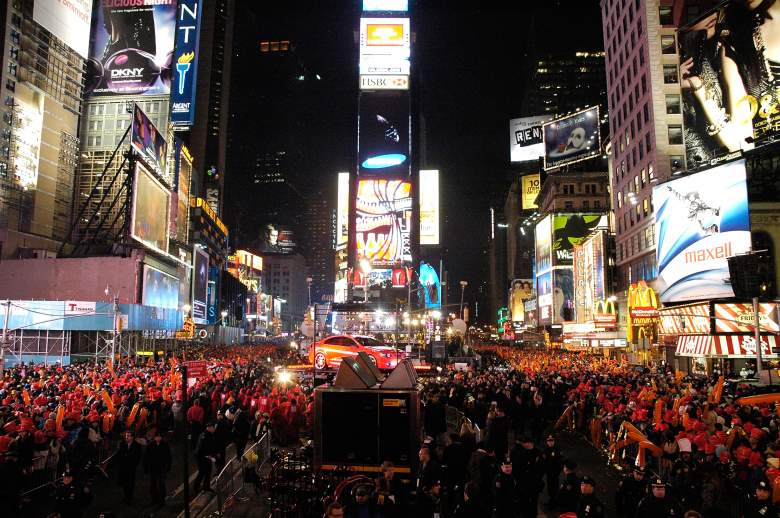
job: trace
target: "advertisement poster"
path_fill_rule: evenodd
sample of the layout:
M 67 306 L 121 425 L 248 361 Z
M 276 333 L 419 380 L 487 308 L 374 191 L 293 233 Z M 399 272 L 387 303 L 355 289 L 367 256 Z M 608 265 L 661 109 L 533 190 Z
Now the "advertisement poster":
M 537 276 L 536 280 L 538 315 L 538 321 L 539 325 L 548 325 L 552 323 L 553 303 L 552 270 Z
M 148 306 L 172 309 L 178 309 L 179 282 L 177 278 L 171 275 L 162 272 L 148 265 L 144 265 L 143 268 L 144 277 L 142 289 L 142 304 Z
M 88 58 L 89 41 L 92 13 L 92 0 L 36 0 L 33 5 L 33 20 L 45 28 L 83 58 Z
M 574 246 L 574 273 L 576 309 L 578 322 L 582 323 L 593 320 L 593 309 L 596 303 L 607 298 L 605 287 L 606 283 L 605 274 L 605 231 L 599 231 L 593 236 Z
M 121 0 L 102 0 L 96 3 L 92 18 L 92 26 L 85 92 L 87 96 L 122 95 L 170 95 L 171 71 L 176 25 L 176 0 L 155 0 L 151 2 L 144 2 Z
M 419 175 L 420 235 L 420 245 L 438 245 L 440 241 L 439 230 L 439 170 L 420 170 Z
M 294 233 L 292 230 L 282 225 L 273 223 L 267 224 L 263 227 L 263 233 L 261 245 L 261 252 L 269 254 L 293 254 L 296 250 L 296 245 Z
M 363 0 L 362 4 L 363 6 L 363 11 L 402 11 L 404 12 L 408 10 L 408 0 Z
M 717 333 L 755 333 L 755 315 L 752 303 L 735 303 L 733 304 L 714 304 L 715 328 Z M 777 305 L 773 303 L 759 303 L 759 325 L 761 333 L 780 333 L 780 325 L 778 322 Z
M 419 278 L 420 284 L 423 289 L 425 308 L 428 309 L 441 308 L 441 284 L 437 273 L 434 267 L 426 263 L 420 263 Z
M 511 284 L 509 293 L 510 297 L 509 309 L 512 322 L 525 322 L 525 302 L 533 297 L 533 281 L 530 279 L 514 279 Z
M 199 0 L 179 0 L 176 31 L 175 53 L 174 57 L 175 69 L 173 73 L 171 97 L 171 122 L 178 127 L 188 127 L 194 123 L 195 111 L 195 101 L 200 35 L 200 25 L 203 2 Z
M 730 283 L 727 257 L 751 251 L 751 240 L 746 183 L 745 160 L 738 160 L 656 186 L 653 190 L 653 200 L 655 207 L 657 242 L 656 252 L 658 269 L 657 288 L 663 303 L 682 301 L 730 297 L 734 296 Z
M 537 209 L 538 207 L 535 202 L 541 188 L 541 179 L 540 174 L 524 175 L 521 180 L 521 186 L 522 190 L 521 199 L 521 206 L 523 210 Z
M 349 178 L 350 176 L 348 172 L 338 172 L 337 197 L 336 232 L 336 243 L 337 247 L 347 244 L 349 233 L 349 195 L 350 185 Z
M 133 194 L 131 236 L 148 247 L 164 253 L 168 252 L 168 217 L 170 213 L 170 193 L 142 164 L 137 162 L 135 173 Z
M 537 275 L 550 269 L 552 265 L 551 253 L 552 217 L 548 215 L 537 224 L 535 230 L 535 266 Z
M 360 18 L 360 56 L 374 55 L 385 56 L 395 58 L 409 58 L 411 45 L 410 18 Z
M 553 298 L 552 319 L 553 323 L 569 322 L 575 320 L 574 301 L 574 291 L 573 270 L 569 268 L 557 269 L 552 271 L 553 277 Z
M 197 324 L 203 325 L 207 323 L 207 303 L 208 291 L 209 269 L 209 257 L 206 251 L 198 245 L 194 246 L 193 261 L 193 274 L 192 311 L 193 321 Z
M 584 160 L 601 154 L 599 110 L 596 106 L 544 124 L 543 129 L 545 153 L 544 158 L 544 167 L 546 171 Z
M 410 171 L 410 148 L 409 99 L 408 94 L 373 93 L 360 96 L 359 117 L 359 133 L 358 138 L 359 170 L 361 175 L 408 175 Z
M 366 257 L 372 265 L 387 266 L 411 262 L 411 232 L 412 212 L 411 183 L 406 180 L 359 180 L 356 204 L 355 230 L 356 256 L 358 260 Z
M 583 242 L 585 238 L 589 236 L 592 231 L 599 226 L 605 216 L 598 214 L 557 214 L 553 216 L 552 240 L 553 260 L 554 265 L 560 266 L 564 265 L 569 266 L 573 264 L 573 247 L 577 244 Z
M 536 116 L 532 117 L 517 118 L 509 120 L 510 138 L 510 162 L 536 161 L 544 155 L 544 146 L 542 125 L 550 118 L 546 116 Z
M 186 243 L 188 239 L 190 196 L 193 158 L 187 147 L 178 139 L 175 144 L 177 149 L 176 153 L 175 188 L 176 199 L 175 210 L 175 237 L 181 243 Z
M 679 28 L 677 37 L 680 60 L 680 80 L 684 129 L 684 141 L 689 169 L 714 163 L 718 158 L 729 153 L 752 148 L 774 140 L 780 130 L 780 98 L 772 77 L 776 77 L 774 57 L 780 52 L 780 39 L 766 36 L 773 33 L 775 22 L 773 2 L 751 2 L 733 0 L 722 4 L 685 26 Z
M 161 178 L 167 178 L 167 144 L 164 137 L 136 103 L 134 106 L 131 135 L 131 145 L 150 168 Z

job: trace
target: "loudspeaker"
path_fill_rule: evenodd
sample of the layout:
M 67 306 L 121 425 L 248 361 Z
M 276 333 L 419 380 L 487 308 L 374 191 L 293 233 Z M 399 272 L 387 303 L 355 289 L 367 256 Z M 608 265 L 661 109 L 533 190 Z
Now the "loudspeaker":
M 772 267 L 769 256 L 754 254 L 746 254 L 729 257 L 728 262 L 731 285 L 735 295 L 735 297 L 745 299 L 767 295 L 772 284 Z
M 357 354 L 356 360 L 362 367 L 372 373 L 373 376 L 379 381 L 384 379 L 384 375 L 378 368 L 370 356 L 362 351 Z
M 379 382 L 375 376 L 367 369 L 361 365 L 353 358 L 344 357 L 341 363 L 333 384 L 334 387 L 339 388 L 363 389 L 373 387 Z
M 417 382 L 417 374 L 409 360 L 402 360 L 396 367 L 387 377 L 382 383 L 380 388 L 385 389 L 411 389 L 415 387 Z

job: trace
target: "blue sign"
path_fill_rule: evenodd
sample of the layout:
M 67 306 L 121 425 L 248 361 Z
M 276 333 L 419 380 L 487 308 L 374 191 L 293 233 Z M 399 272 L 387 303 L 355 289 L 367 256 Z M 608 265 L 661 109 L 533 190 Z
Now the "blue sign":
M 171 122 L 176 126 L 190 126 L 194 124 L 195 108 L 196 82 L 200 31 L 200 22 L 202 11 L 201 0 L 180 0 L 177 13 L 177 27 L 174 66 L 171 93 Z
M 424 296 L 425 307 L 428 309 L 437 308 L 441 308 L 441 284 L 436 270 L 429 264 L 425 263 L 420 263 L 419 280 Z

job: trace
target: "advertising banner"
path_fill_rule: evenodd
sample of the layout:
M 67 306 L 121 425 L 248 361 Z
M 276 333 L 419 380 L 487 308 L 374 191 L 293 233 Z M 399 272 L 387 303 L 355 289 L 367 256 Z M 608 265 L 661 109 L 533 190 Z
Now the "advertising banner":
M 755 314 L 751 303 L 735 303 L 733 304 L 714 304 L 715 328 L 716 333 L 755 333 Z M 759 303 L 759 325 L 761 333 L 780 333 L 780 324 L 778 323 L 777 306 L 775 303 Z
M 525 323 L 525 302 L 533 297 L 533 281 L 530 279 L 514 279 L 511 284 L 510 288 L 509 297 L 510 301 L 509 306 L 510 317 L 513 322 Z
M 92 13 L 92 0 L 36 0 L 33 5 L 33 20 L 45 28 L 83 58 L 88 58 L 89 41 Z
M 14 130 L 11 142 L 14 159 L 13 175 L 16 181 L 20 187 L 25 190 L 35 189 L 38 183 L 39 167 L 43 131 L 44 113 L 44 95 L 39 91 L 20 84 L 16 89 L 16 93 L 14 109 Z
M 179 282 L 177 278 L 145 264 L 143 267 L 142 304 L 148 306 L 171 309 L 178 309 Z
M 136 103 L 134 106 L 131 136 L 131 143 L 132 147 L 152 170 L 161 178 L 167 178 L 167 143 L 164 137 Z
M 148 169 L 139 162 L 136 163 L 133 193 L 131 237 L 148 247 L 163 253 L 168 253 L 168 232 L 169 228 L 168 217 L 170 213 L 170 193 L 156 178 Z
M 358 141 L 359 171 L 361 175 L 408 175 L 410 171 L 410 149 L 409 98 L 407 93 L 390 94 L 386 93 L 361 94 L 359 104 L 359 130 Z
M 190 189 L 191 185 L 193 157 L 182 141 L 177 139 L 175 143 L 176 149 L 175 155 L 176 161 L 176 165 L 174 177 L 175 183 L 174 191 L 176 195 L 175 212 L 175 238 L 181 243 L 187 243 L 188 238 L 189 220 L 190 196 Z
M 711 331 L 710 326 L 710 313 L 709 302 L 700 304 L 677 306 L 659 309 L 659 334 L 666 335 L 709 335 Z
M 337 198 L 336 233 L 336 243 L 337 247 L 344 245 L 348 242 L 349 234 L 349 196 L 350 184 L 349 180 L 350 176 L 348 172 L 338 172 Z
M 365 258 L 373 265 L 388 266 L 411 262 L 411 236 L 412 209 L 411 184 L 407 180 L 359 180 L 356 203 L 355 232 L 356 256 L 358 260 Z
M 362 4 L 363 6 L 363 11 L 389 11 L 404 12 L 408 11 L 408 0 L 363 0 Z
M 420 245 L 438 245 L 440 241 L 439 230 L 439 170 L 420 170 L 419 175 L 420 233 Z
M 559 323 L 573 321 L 575 317 L 574 292 L 573 268 L 557 268 L 552 271 L 553 277 L 553 296 L 552 323 Z
M 366 55 L 360 57 L 359 72 L 362 75 L 381 75 L 385 74 L 396 75 L 409 76 L 410 72 L 410 62 L 409 58 L 396 57 L 379 55 Z
M 766 36 L 774 23 L 768 7 L 775 2 L 722 1 L 719 6 L 679 29 L 677 38 L 680 58 L 680 84 L 682 88 L 682 106 L 684 126 L 684 140 L 689 169 L 716 163 L 719 157 L 774 141 L 780 130 L 780 98 L 773 79 L 776 75 L 776 63 L 773 59 L 780 51 L 780 40 Z
M 535 265 L 537 276 L 542 273 L 550 269 L 552 265 L 551 248 L 552 224 L 552 216 L 548 215 L 537 224 L 535 230 Z
M 751 247 L 750 223 L 749 219 L 745 164 L 744 160 L 739 160 L 656 186 L 653 190 L 653 201 L 656 208 L 656 232 L 658 237 L 656 251 L 658 270 L 657 288 L 663 303 L 692 300 L 732 297 L 727 258 L 734 255 L 748 252 Z
M 360 23 L 360 56 L 375 55 L 394 57 L 409 58 L 411 45 L 410 18 L 361 18 Z
M 423 289 L 425 309 L 441 308 L 441 284 L 437 273 L 434 267 L 427 263 L 420 263 L 419 278 L 420 284 Z
M 586 322 L 594 319 L 593 309 L 597 302 L 606 299 L 605 261 L 606 235 L 605 231 L 598 231 L 593 236 L 574 246 L 574 263 L 575 297 L 578 322 Z
M 175 53 L 174 57 L 175 69 L 173 73 L 171 97 L 171 122 L 177 127 L 188 127 L 194 123 L 196 86 L 200 35 L 200 25 L 203 0 L 179 0 L 177 19 Z
M 265 225 L 264 229 L 263 240 L 261 246 L 261 252 L 269 254 L 282 254 L 286 255 L 295 253 L 296 247 L 294 232 L 290 229 L 284 226 L 273 223 Z
M 94 7 L 85 93 L 89 96 L 118 95 L 170 95 L 171 65 L 174 48 L 174 36 L 176 25 L 176 0 L 133 1 L 121 0 L 99 0 Z
M 543 124 L 543 134 L 545 151 L 544 158 L 544 170 L 550 170 L 587 159 L 601 154 L 599 108 L 595 106 L 559 119 Z
M 538 207 L 535 202 L 541 188 L 541 183 L 540 174 L 524 175 L 521 180 L 521 186 L 522 190 L 521 197 L 521 206 L 523 210 L 537 209 Z
M 409 90 L 409 75 L 401 75 L 383 74 L 381 75 L 360 75 L 360 90 Z
M 539 325 L 549 325 L 552 323 L 553 301 L 552 272 L 549 271 L 536 277 L 537 291 L 538 321 Z
M 552 241 L 552 246 L 553 264 L 557 266 L 563 265 L 568 266 L 573 265 L 573 247 L 578 244 L 582 243 L 589 234 L 601 224 L 604 216 L 600 214 L 557 214 L 553 216 Z
M 205 325 L 207 322 L 207 303 L 208 291 L 209 269 L 209 257 L 204 249 L 197 245 L 194 247 L 193 260 L 193 267 L 194 271 L 193 276 L 192 299 L 192 311 L 193 321 L 197 324 Z
M 542 125 L 550 118 L 547 116 L 535 116 L 512 119 L 509 121 L 510 137 L 510 162 L 536 161 L 543 156 L 545 152 Z

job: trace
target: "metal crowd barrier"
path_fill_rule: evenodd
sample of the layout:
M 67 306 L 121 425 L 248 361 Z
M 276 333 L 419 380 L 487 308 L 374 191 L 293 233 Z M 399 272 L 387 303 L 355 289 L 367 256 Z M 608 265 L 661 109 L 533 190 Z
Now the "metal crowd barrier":
M 260 479 L 260 472 L 270 458 L 271 450 L 271 442 L 270 433 L 266 433 L 258 441 L 247 448 L 241 457 L 235 457 L 226 464 L 215 480 L 214 487 L 217 503 L 216 515 L 223 516 L 226 508 L 233 500 L 244 501 L 249 499 L 244 489 L 247 483 L 255 484 L 256 489 Z

